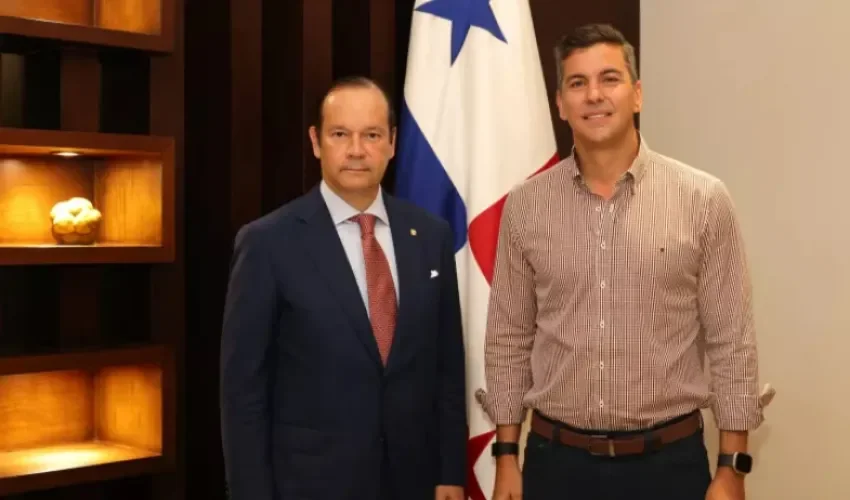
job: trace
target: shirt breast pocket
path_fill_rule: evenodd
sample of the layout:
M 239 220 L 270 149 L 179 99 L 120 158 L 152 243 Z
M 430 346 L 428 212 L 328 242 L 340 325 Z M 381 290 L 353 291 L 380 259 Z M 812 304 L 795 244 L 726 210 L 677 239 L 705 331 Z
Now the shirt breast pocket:
M 666 235 L 662 237 L 655 237 L 649 241 L 645 240 L 639 245 L 633 249 L 627 263 L 627 267 L 631 279 L 642 283 L 655 285 L 670 291 L 684 287 L 691 288 L 695 287 L 700 263 L 699 247 L 696 241 L 686 235 Z

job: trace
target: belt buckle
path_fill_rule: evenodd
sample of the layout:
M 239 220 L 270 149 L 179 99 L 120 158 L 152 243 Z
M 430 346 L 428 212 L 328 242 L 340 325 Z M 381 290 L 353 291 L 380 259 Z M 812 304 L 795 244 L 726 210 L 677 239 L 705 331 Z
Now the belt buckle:
M 591 445 L 589 451 L 591 455 L 598 456 L 605 456 L 613 458 L 616 457 L 615 447 L 614 440 L 610 436 L 604 435 L 594 435 L 589 437 L 592 439 L 603 440 L 607 443 L 607 452 L 600 453 L 594 452 Z

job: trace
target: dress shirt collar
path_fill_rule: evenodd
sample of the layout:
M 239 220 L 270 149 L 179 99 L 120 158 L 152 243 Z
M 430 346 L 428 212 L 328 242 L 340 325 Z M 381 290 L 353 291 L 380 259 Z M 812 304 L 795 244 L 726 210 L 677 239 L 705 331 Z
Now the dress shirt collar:
M 624 173 L 623 180 L 630 177 L 632 180 L 632 188 L 642 180 L 650 163 L 651 150 L 642 135 L 639 133 L 639 148 L 638 153 L 629 169 Z M 578 167 L 575 145 L 571 149 L 571 153 L 566 166 L 570 173 L 572 178 L 577 181 L 581 180 L 581 172 Z
M 338 195 L 322 180 L 320 186 L 320 192 L 327 206 L 334 224 L 338 225 L 361 213 L 349 204 Z M 387 225 L 389 225 L 389 220 L 383 198 L 383 190 L 379 189 L 377 197 L 370 206 L 363 213 L 375 215 L 377 219 Z

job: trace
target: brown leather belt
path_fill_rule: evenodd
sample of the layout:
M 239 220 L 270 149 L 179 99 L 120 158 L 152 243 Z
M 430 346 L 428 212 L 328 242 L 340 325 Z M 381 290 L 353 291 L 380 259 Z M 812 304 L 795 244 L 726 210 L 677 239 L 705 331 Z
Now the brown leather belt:
M 556 425 L 540 416 L 537 412 L 533 413 L 531 425 L 532 431 L 548 439 L 556 438 L 562 444 L 573 447 L 584 449 L 592 454 L 610 457 L 641 454 L 690 436 L 702 428 L 703 424 L 701 413 L 697 411 L 683 419 L 657 429 L 630 436 L 617 436 L 593 435 L 578 433 L 557 425 L 557 436 Z

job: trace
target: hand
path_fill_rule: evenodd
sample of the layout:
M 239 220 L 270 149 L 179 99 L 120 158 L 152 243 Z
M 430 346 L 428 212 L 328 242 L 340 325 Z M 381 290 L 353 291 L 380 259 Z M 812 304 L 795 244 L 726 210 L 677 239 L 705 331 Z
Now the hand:
M 519 465 L 518 458 L 514 456 L 502 456 L 497 459 L 497 463 L 494 492 L 492 500 L 520 500 L 522 497 L 522 477 Z
M 435 500 L 465 500 L 465 496 L 463 487 L 457 486 L 453 486 L 441 485 L 437 486 L 435 494 Z
M 706 500 L 745 500 L 745 495 L 744 478 L 738 475 L 732 470 L 727 467 L 719 467 L 711 483 L 706 495 Z

